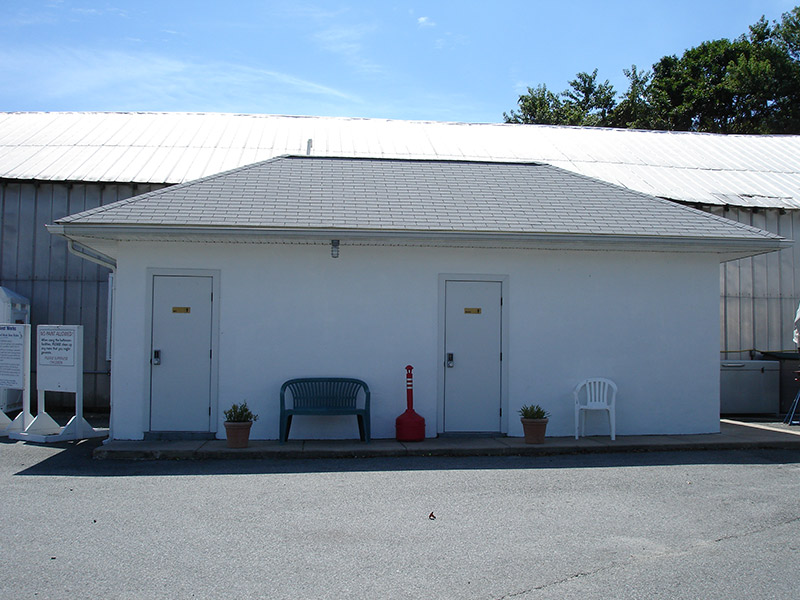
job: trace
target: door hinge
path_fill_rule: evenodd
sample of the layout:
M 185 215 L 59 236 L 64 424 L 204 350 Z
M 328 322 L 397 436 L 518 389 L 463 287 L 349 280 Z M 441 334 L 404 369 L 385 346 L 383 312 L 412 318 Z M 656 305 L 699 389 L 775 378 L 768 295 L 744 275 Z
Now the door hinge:
M 500 408 L 500 417 L 502 417 L 502 408 Z
M 211 407 L 209 405 L 208 413 L 210 417 L 211 415 Z
M 503 298 L 501 295 L 500 301 L 500 305 L 503 306 Z
M 500 356 L 500 360 L 502 363 L 503 358 L 503 354 L 501 351 Z

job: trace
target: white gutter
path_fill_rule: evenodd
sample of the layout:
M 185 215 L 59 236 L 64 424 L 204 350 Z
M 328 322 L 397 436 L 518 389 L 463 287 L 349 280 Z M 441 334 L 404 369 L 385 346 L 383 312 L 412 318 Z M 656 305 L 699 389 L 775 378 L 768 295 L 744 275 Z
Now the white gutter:
M 728 255 L 737 258 L 770 252 L 792 246 L 792 241 L 779 237 L 697 237 L 642 235 L 562 233 L 546 233 L 421 230 L 370 230 L 362 229 L 308 228 L 208 227 L 169 225 L 67 224 L 48 225 L 49 232 L 71 238 L 118 240 L 123 239 L 139 240 L 150 239 L 164 241 L 209 241 L 223 239 L 255 240 L 290 243 L 307 240 L 313 243 L 324 243 L 331 239 L 348 240 L 354 244 L 385 243 L 395 240 L 401 243 L 440 246 L 484 244 L 490 247 L 509 246 L 524 248 L 583 248 L 612 247 L 621 249 L 708 252 Z M 115 260 L 93 250 L 94 256 L 79 255 L 110 268 L 115 268 Z
M 112 271 L 116 270 L 116 261 L 112 258 L 104 254 L 78 243 L 71 239 L 68 239 L 68 248 L 70 252 L 79 257 L 85 259 L 112 270 Z

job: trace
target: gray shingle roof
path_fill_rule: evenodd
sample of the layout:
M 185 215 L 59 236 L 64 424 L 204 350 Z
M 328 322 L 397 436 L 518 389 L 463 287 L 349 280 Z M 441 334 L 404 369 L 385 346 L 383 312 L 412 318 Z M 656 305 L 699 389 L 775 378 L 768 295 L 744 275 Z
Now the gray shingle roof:
M 571 234 L 767 240 L 780 240 L 779 236 L 663 200 L 544 164 L 284 156 L 136 197 L 60 219 L 57 224 L 101 226 L 194 226 L 214 229 L 245 228 L 276 230 L 348 230 L 386 232 L 424 232 L 492 234 Z

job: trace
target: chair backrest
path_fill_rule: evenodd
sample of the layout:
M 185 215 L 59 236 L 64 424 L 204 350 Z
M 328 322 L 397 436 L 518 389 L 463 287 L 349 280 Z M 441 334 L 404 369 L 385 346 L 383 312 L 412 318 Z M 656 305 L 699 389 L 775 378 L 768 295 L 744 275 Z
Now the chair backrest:
M 368 405 L 369 397 L 369 391 L 367 385 L 362 380 L 341 378 L 309 378 L 290 380 L 283 384 L 281 391 L 281 401 L 284 401 L 284 390 L 288 389 L 292 397 L 292 406 L 297 409 L 323 409 L 327 408 L 336 409 L 356 409 L 359 391 L 363 390 L 366 396 L 365 401 Z
M 590 378 L 583 381 L 577 385 L 574 391 L 574 396 L 576 405 L 588 408 L 607 408 L 614 404 L 617 391 L 617 386 L 613 381 L 603 378 Z

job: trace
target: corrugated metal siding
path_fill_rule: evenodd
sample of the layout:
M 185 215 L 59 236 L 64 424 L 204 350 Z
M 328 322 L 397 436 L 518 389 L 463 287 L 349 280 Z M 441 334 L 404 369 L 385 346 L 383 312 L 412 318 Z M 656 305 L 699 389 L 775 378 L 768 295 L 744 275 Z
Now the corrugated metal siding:
M 84 401 L 87 409 L 107 407 L 109 403 L 109 365 L 105 358 L 108 270 L 69 253 L 64 239 L 49 234 L 44 227 L 60 217 L 164 187 L 160 185 L 76 184 L 0 180 L 0 284 L 29 298 L 31 302 L 31 323 L 35 326 L 39 324 L 78 324 L 84 326 Z M 74 407 L 73 395 L 54 395 L 48 398 L 48 405 Z
M 770 231 L 795 241 L 793 247 L 776 252 L 721 264 L 720 272 L 721 306 L 721 348 L 726 359 L 749 359 L 751 350 L 774 352 L 796 350 L 792 339 L 794 318 L 800 299 L 800 277 L 796 274 L 800 264 L 800 210 L 764 209 L 705 207 L 711 213 Z

